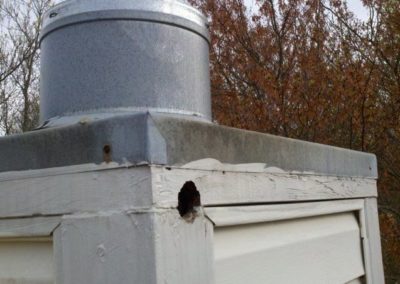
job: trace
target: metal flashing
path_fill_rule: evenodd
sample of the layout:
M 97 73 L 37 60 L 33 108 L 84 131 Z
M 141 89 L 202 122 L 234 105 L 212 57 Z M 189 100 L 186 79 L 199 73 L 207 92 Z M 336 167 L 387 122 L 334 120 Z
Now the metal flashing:
M 375 155 L 260 133 L 236 129 L 170 115 L 144 113 L 140 114 L 128 114 L 61 127 L 46 129 L 24 134 L 0 138 L 0 147 L 2 151 L 2 158 L 0 162 L 0 172 L 38 169 L 86 164 L 91 163 L 100 164 L 104 162 L 103 149 L 104 145 L 111 145 L 111 161 L 118 163 L 166 165 L 182 165 L 201 159 L 212 158 L 225 163 L 235 164 L 252 163 L 264 163 L 269 167 L 276 167 L 287 171 L 310 172 L 323 175 L 377 178 L 377 164 Z
M 204 37 L 208 41 L 210 41 L 207 20 L 203 14 L 184 1 L 172 0 L 167 1 L 163 0 L 150 0 L 142 1 L 120 0 L 106 1 L 108 0 L 70 0 L 59 3 L 52 8 L 44 15 L 43 26 L 40 39 L 42 41 L 45 36 L 49 33 L 64 26 L 85 22 L 107 20 L 116 20 L 120 19 L 127 20 L 138 20 L 158 22 L 168 24 L 179 26 L 197 33 Z

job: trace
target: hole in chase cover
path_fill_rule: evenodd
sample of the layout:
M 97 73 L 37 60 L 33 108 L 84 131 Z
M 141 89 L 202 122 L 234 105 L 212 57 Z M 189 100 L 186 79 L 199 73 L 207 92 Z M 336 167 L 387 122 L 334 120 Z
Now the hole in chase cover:
M 188 180 L 184 185 L 178 195 L 178 206 L 177 208 L 182 218 L 189 222 L 193 222 L 198 215 L 197 208 L 201 206 L 201 198 L 200 193 L 197 188 L 194 182 Z

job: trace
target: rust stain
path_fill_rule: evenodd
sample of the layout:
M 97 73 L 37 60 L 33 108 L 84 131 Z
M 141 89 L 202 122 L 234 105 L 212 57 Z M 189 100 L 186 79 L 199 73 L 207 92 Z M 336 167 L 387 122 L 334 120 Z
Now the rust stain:
M 104 162 L 108 163 L 112 162 L 112 149 L 110 145 L 106 144 L 105 146 L 104 144 L 103 151 L 103 158 Z

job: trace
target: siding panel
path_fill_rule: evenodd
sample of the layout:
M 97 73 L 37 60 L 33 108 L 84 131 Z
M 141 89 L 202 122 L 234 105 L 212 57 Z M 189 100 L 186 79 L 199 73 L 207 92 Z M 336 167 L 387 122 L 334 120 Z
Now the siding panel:
M 250 283 L 254 284 L 277 283 L 327 283 L 345 283 L 364 275 L 364 270 L 359 225 L 354 213 L 346 213 L 286 221 L 227 227 L 220 227 L 215 229 L 215 238 L 216 284 L 235 284 Z

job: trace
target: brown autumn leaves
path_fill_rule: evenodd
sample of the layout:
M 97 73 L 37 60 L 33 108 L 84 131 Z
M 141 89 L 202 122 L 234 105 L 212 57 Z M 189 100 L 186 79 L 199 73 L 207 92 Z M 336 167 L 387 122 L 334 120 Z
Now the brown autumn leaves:
M 400 97 L 400 0 L 371 0 L 363 2 L 371 14 L 369 20 L 362 22 L 349 12 L 342 0 L 258 0 L 251 10 L 240 0 L 192 0 L 209 18 L 212 41 L 211 50 L 212 87 L 214 119 L 221 124 L 358 150 L 375 153 L 379 161 L 380 178 L 379 183 L 381 227 L 387 283 L 393 283 L 400 278 Z

